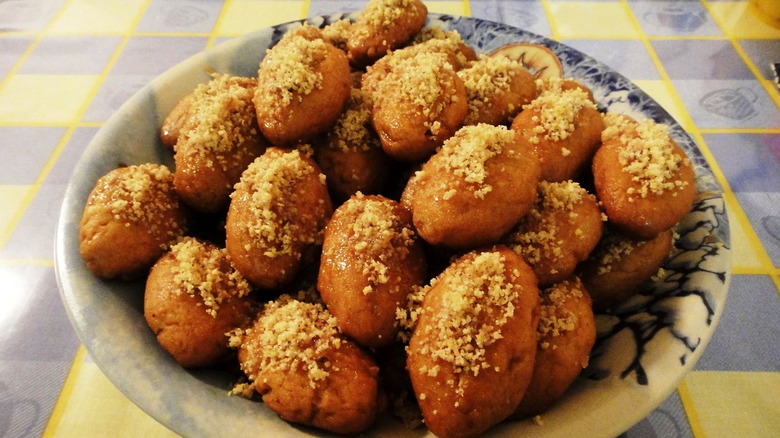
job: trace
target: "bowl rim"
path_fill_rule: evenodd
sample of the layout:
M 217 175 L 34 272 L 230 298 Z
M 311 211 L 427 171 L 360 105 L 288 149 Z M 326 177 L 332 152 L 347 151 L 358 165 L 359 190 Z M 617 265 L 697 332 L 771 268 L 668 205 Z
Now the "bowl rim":
M 184 60 L 143 86 L 114 113 L 95 135 L 81 156 L 69 181 L 57 225 L 55 244 L 55 273 L 61 296 L 70 320 L 80 340 L 97 366 L 124 395 L 148 414 L 177 433 L 199 435 L 203 431 L 172 423 L 170 417 L 159 413 L 160 404 L 122 382 L 121 370 L 113 369 L 106 349 L 111 347 L 95 341 L 85 326 L 87 320 L 81 312 L 76 294 L 80 287 L 106 283 L 98 280 L 85 284 L 74 277 L 74 270 L 78 271 L 81 260 L 73 259 L 74 225 L 74 218 L 80 218 L 88 189 L 79 185 L 84 173 L 95 172 L 91 167 L 99 150 L 112 140 L 112 130 L 121 125 L 160 90 L 177 90 L 179 98 L 190 91 L 189 82 L 179 80 L 198 65 L 208 65 L 211 58 L 219 54 L 240 50 L 248 43 L 265 38 L 275 39 L 283 29 L 303 23 L 327 19 L 350 18 L 354 12 L 337 14 L 294 20 L 265 28 L 228 40 Z M 699 359 L 716 329 L 725 304 L 731 277 L 731 258 L 727 212 L 722 210 L 720 238 L 725 250 L 723 256 L 725 275 L 720 292 L 722 297 L 711 318 L 710 329 L 691 353 L 679 373 L 659 386 L 653 385 L 651 391 L 633 385 L 612 400 L 599 400 L 606 406 L 610 406 L 613 411 L 634 403 L 639 394 L 654 400 L 637 409 L 630 409 L 622 421 L 605 421 L 594 416 L 595 411 L 584 417 L 592 419 L 596 427 L 578 430 L 610 436 L 620 434 L 644 418 L 671 394 Z M 462 20 L 493 28 L 498 32 L 509 30 L 559 50 L 564 49 L 590 60 L 633 86 L 633 90 L 655 104 L 656 116 L 666 123 L 670 121 L 682 130 L 672 116 L 632 82 L 605 65 L 567 45 L 507 24 L 476 18 L 443 14 L 429 13 L 428 24 Z M 262 418 L 272 418 L 271 424 L 262 424 L 268 430 L 287 435 L 296 430 L 305 435 L 326 433 L 288 424 L 272 415 L 266 415 Z M 531 420 L 497 427 L 491 433 L 511 432 L 520 423 L 529 424 Z M 714 196 L 722 201 L 723 195 L 716 181 L 705 183 Z M 179 369 L 198 381 L 209 381 L 209 377 L 199 372 Z M 711 170 L 706 161 L 700 161 L 697 174 L 703 171 L 714 181 Z M 577 384 L 585 391 L 595 383 L 581 378 Z M 197 76 L 200 83 L 207 80 L 210 72 L 203 69 Z M 174 372 L 176 365 L 169 360 L 165 367 L 165 372 Z M 162 154 L 157 154 L 163 163 L 171 164 L 173 160 Z M 201 392 L 207 394 L 217 394 L 216 387 Z M 157 107 L 157 112 L 166 113 L 171 108 Z M 167 103 L 171 105 L 178 99 L 168 98 Z M 683 129 L 682 133 L 699 149 Z M 565 433 L 553 433 L 549 436 L 565 436 Z M 568 406 L 577 402 L 569 400 Z M 223 392 L 220 396 L 228 398 Z

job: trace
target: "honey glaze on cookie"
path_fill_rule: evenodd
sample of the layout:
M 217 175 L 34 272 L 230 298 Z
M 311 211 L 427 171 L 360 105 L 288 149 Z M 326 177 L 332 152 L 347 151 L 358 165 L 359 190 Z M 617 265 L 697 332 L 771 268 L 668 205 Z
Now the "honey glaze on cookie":
M 636 121 L 626 116 L 608 113 L 604 117 L 606 128 L 602 134 L 603 144 L 596 153 L 592 164 L 596 193 L 603 206 L 611 224 L 617 231 L 635 240 L 649 240 L 670 229 L 690 210 L 696 194 L 693 165 L 683 151 L 670 137 L 666 126 L 650 120 Z
M 573 276 L 542 291 L 541 314 L 537 330 L 538 344 L 533 376 L 521 403 L 511 418 L 520 419 L 540 414 L 550 408 L 567 390 L 588 364 L 591 351 L 596 339 L 596 327 L 590 297 L 579 277 Z
M 239 352 L 239 361 L 241 368 L 251 381 L 251 388 L 261 394 L 264 404 L 287 421 L 309 425 L 340 434 L 356 434 L 368 429 L 381 411 L 383 396 L 378 383 L 378 368 L 373 358 L 341 334 L 337 328 L 335 318 L 320 304 L 297 301 L 288 296 L 284 296 L 267 304 L 255 324 L 244 333 Z
M 547 81 L 537 81 L 542 91 L 533 101 L 523 107 L 523 111 L 512 121 L 512 128 L 533 145 L 539 157 L 542 169 L 541 179 L 548 181 L 563 181 L 580 177 L 583 170 L 589 166 L 592 157 L 601 144 L 601 133 L 604 128 L 601 116 L 587 89 L 559 79 L 551 79 Z
M 396 202 L 380 196 L 365 196 L 359 193 L 336 209 L 326 229 L 318 279 L 318 288 L 329 310 L 337 317 L 339 328 L 358 343 L 370 347 L 385 346 L 396 342 L 398 328 L 396 322 L 396 309 L 401 302 L 405 302 L 409 293 L 426 282 L 426 261 L 421 242 L 412 227 L 410 214 Z
M 199 211 L 214 213 L 223 210 L 229 202 L 229 196 L 245 168 L 264 151 L 268 143 L 260 134 L 252 101 L 256 86 L 256 79 L 215 74 L 208 83 L 199 85 L 191 96 L 187 116 L 175 145 L 175 165 L 174 181 L 177 193 L 186 204 Z
M 243 328 L 251 322 L 252 307 L 246 298 L 250 291 L 250 286 L 240 273 L 235 270 L 225 250 L 186 236 L 154 264 L 147 279 L 144 296 L 144 315 L 148 325 L 155 334 L 159 343 L 183 367 L 201 367 L 218 365 L 229 356 L 230 349 L 226 333 L 237 328 Z
M 332 211 L 332 206 L 323 175 L 314 161 L 298 150 L 287 151 L 272 146 L 246 169 L 232 194 L 226 222 L 226 248 L 237 268 L 254 286 L 265 289 L 272 289 L 292 280 L 311 251 L 321 243 L 325 224 Z
M 268 52 L 259 65 L 257 80 L 258 84 L 254 99 L 259 127 L 267 139 L 276 146 L 289 146 L 306 142 L 328 130 L 336 121 L 350 95 L 351 83 L 350 70 L 346 54 L 325 40 L 321 31 L 313 26 L 307 25 L 288 33 Z
M 674 232 L 669 229 L 650 240 L 637 241 L 613 232 L 607 232 L 589 258 L 578 267 L 581 278 L 592 298 L 594 311 L 603 311 L 614 308 L 630 298 L 644 282 L 656 275 L 662 278 L 663 274 L 661 267 L 673 249 Z
M 369 194 L 380 193 L 387 185 L 390 179 L 391 160 L 382 150 L 380 141 L 371 127 L 371 99 L 369 93 L 357 88 L 353 88 L 345 109 L 339 117 L 336 123 L 321 142 L 314 142 L 314 158 L 327 178 L 328 187 L 335 201 L 346 200 L 358 192 Z
M 474 248 L 495 243 L 506 233 L 529 211 L 536 199 L 536 187 L 539 181 L 540 169 L 537 157 L 530 145 L 504 126 L 480 124 L 462 128 L 452 137 L 410 178 L 402 197 L 402 203 L 412 211 L 414 224 L 418 232 L 428 243 L 455 248 Z
M 113 278 L 132 279 L 144 274 L 151 266 L 186 230 L 186 216 L 174 190 L 173 175 L 166 166 L 149 163 L 118 168 L 100 178 L 89 195 L 80 224 L 80 254 L 88 269 L 95 275 L 102 278 Z
M 485 123 L 497 125 L 502 124 L 507 124 L 522 110 L 524 105 L 532 101 L 537 96 L 537 87 L 531 73 L 519 62 L 503 56 L 491 57 L 483 55 L 468 67 L 458 72 L 459 77 L 463 80 L 467 91 L 469 112 L 463 124 L 470 125 Z
M 391 62 L 392 70 L 377 84 L 377 91 L 373 93 L 374 105 L 372 117 L 372 124 L 378 134 L 384 151 L 393 158 L 403 161 L 416 161 L 425 159 L 433 153 L 435 149 L 460 128 L 467 113 L 466 91 L 462 81 L 458 76 L 444 53 L 424 52 L 410 58 L 400 58 Z
M 347 50 L 350 62 L 357 67 L 365 66 L 384 56 L 391 50 L 398 48 L 410 40 L 424 26 L 428 11 L 424 3 L 419 0 L 369 0 L 356 19 L 346 43 Z
M 458 259 L 433 281 L 426 291 L 408 349 L 407 367 L 424 420 L 429 429 L 439 437 L 475 436 L 507 418 L 517 407 L 531 378 L 536 351 L 536 329 L 539 317 L 539 293 L 534 274 L 521 257 L 506 247 L 496 247 L 490 250 L 471 252 Z
M 575 271 L 577 264 L 587 259 L 602 237 L 604 216 L 594 195 L 590 194 L 576 182 L 570 180 L 562 182 L 553 182 L 541 181 L 538 187 L 539 198 L 533 207 L 506 239 L 508 245 L 525 259 L 532 266 L 541 286 L 545 286 L 563 281 Z

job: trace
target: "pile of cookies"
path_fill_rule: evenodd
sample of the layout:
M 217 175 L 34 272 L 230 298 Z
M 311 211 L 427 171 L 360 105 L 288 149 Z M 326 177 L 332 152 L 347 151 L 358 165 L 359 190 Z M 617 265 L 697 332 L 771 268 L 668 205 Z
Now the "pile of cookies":
M 506 54 L 478 55 L 455 32 L 425 27 L 427 10 L 420 0 L 371 0 L 353 22 L 344 19 L 321 29 L 306 24 L 289 31 L 260 61 L 256 78 L 217 74 L 179 102 L 160 129 L 161 143 L 174 153 L 175 170 L 153 163 L 124 166 L 101 178 L 88 198 L 80 229 L 81 255 L 91 272 L 105 279 L 146 279 L 144 314 L 161 345 L 184 367 L 212 367 L 236 360 L 245 378 L 233 392 L 257 396 L 283 419 L 342 434 L 366 432 L 384 412 L 392 411 L 411 425 L 425 424 L 436 436 L 475 436 L 504 421 L 536 416 L 555 404 L 586 365 L 596 337 L 593 311 L 606 311 L 627 299 L 640 284 L 655 276 L 672 248 L 673 227 L 690 210 L 695 194 L 692 165 L 661 124 L 600 112 L 587 86 L 549 73 L 537 56 L 534 66 Z

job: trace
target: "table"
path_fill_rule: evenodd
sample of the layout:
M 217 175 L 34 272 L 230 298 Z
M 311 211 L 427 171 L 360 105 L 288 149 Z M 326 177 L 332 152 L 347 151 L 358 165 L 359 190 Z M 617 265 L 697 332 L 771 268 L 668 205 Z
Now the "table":
M 281 22 L 328 13 L 360 9 L 364 2 L 347 0 L 230 1 L 178 0 L 8 0 L 0 3 L 0 289 L 0 437 L 176 436 L 128 401 L 100 372 L 74 334 L 58 294 L 52 248 L 61 199 L 75 163 L 97 130 L 125 100 L 149 80 L 188 57 L 232 37 Z M 516 26 L 563 42 L 595 57 L 629 78 L 661 103 L 696 140 L 723 189 L 731 224 L 733 274 L 728 301 L 715 336 L 694 370 L 658 409 L 625 433 L 629 437 L 755 437 L 780 435 L 780 223 L 780 96 L 770 64 L 780 62 L 780 31 L 758 18 L 753 7 L 744 1 L 664 1 L 636 0 L 569 1 L 541 0 L 530 1 L 426 1 L 430 11 L 483 18 Z

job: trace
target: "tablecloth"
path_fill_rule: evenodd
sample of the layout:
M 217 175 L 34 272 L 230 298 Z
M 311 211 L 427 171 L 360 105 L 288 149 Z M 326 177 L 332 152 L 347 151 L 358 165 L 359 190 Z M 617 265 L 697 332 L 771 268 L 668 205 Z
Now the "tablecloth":
M 171 436 L 175 435 L 134 406 L 101 373 L 74 335 L 57 291 L 52 248 L 60 205 L 72 168 L 91 138 L 112 113 L 141 86 L 177 63 L 229 38 L 274 24 L 310 16 L 360 9 L 364 2 L 347 0 L 217 1 L 200 0 L 2 0 L 0 8 L 0 240 L 0 437 Z M 771 64 L 780 62 L 780 31 L 758 16 L 753 6 L 743 1 L 668 1 L 632 0 L 570 1 L 544 0 L 524 1 L 426 1 L 429 11 L 477 17 L 510 24 L 562 42 L 589 54 L 626 76 L 660 102 L 696 140 L 724 191 L 731 227 L 733 274 L 728 300 L 717 331 L 700 361 L 671 396 L 651 414 L 625 433 L 629 437 L 780 437 L 780 111 L 780 96 Z

